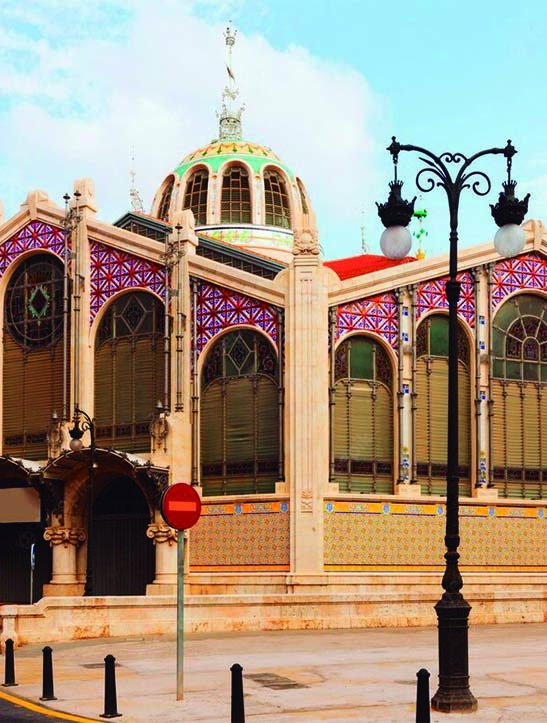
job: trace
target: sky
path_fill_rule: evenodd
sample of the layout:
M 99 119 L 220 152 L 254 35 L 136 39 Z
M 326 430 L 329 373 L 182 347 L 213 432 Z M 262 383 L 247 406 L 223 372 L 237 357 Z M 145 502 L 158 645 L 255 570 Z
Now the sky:
M 363 236 L 371 253 L 379 253 L 380 223 L 374 201 L 385 202 L 394 167 L 386 148 L 394 134 L 401 143 L 419 145 L 437 153 L 456 150 L 469 156 L 482 149 L 504 146 L 510 137 L 519 152 L 512 163 L 518 196 L 531 192 L 528 218 L 547 218 L 547 11 L 543 0 L 458 0 L 381 1 L 377 0 L 161 0 L 94 0 L 88 4 L 72 0 L 0 0 L 0 194 L 6 219 L 15 214 L 29 191 L 40 187 L 58 204 L 77 178 L 94 178 L 100 219 L 112 222 L 128 211 L 131 167 L 147 211 L 157 188 L 183 157 L 218 135 L 217 114 L 226 77 L 223 29 L 230 20 L 238 31 L 232 62 L 245 108 L 243 118 L 244 139 L 271 147 L 304 181 L 316 213 L 321 246 L 327 259 L 360 254 Z M 496 230 L 488 204 L 495 202 L 506 174 L 504 158 L 495 155 L 474 166 L 489 173 L 493 190 L 482 199 L 465 190 L 460 206 L 460 247 L 490 242 Z M 416 206 L 428 210 L 424 247 L 428 258 L 448 251 L 448 206 L 443 188 L 419 195 Z M 421 166 L 417 154 L 401 153 L 398 167 L 405 198 L 416 196 L 415 177 Z

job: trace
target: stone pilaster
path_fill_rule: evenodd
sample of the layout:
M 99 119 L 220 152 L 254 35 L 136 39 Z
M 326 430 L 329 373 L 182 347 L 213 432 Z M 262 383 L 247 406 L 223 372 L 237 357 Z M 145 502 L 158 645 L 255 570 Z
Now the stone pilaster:
M 44 585 L 43 596 L 61 596 L 80 595 L 83 591 L 83 585 L 77 580 L 77 549 L 86 539 L 86 531 L 81 528 L 57 527 L 47 527 L 44 533 L 44 539 L 49 542 L 52 549 L 52 578 L 49 584 Z
M 149 525 L 146 533 L 149 538 L 152 539 L 155 547 L 155 577 L 152 584 L 147 585 L 146 595 L 156 595 L 175 594 L 177 583 L 177 540 L 178 532 L 164 523 L 158 522 L 154 522 Z
M 286 462 L 290 489 L 291 539 L 291 573 L 289 585 L 313 583 L 312 577 L 322 575 L 324 570 L 323 553 L 323 497 L 328 488 L 329 475 L 328 320 L 328 270 L 324 268 L 320 260 L 317 233 L 311 224 L 306 228 L 295 232 L 294 258 L 289 270 L 286 339 L 286 445 L 287 449 Z
M 409 288 L 403 288 L 398 293 L 399 343 L 397 362 L 398 366 L 397 373 L 398 382 L 397 393 L 397 404 L 398 436 L 398 469 L 396 481 L 395 493 L 407 497 L 420 495 L 420 487 L 415 484 L 411 485 L 412 477 L 412 401 L 413 335 L 412 297 Z

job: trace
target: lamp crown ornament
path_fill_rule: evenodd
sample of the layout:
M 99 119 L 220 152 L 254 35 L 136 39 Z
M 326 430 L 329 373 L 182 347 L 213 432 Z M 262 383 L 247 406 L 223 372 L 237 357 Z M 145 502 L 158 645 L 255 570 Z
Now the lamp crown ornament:
M 530 196 L 529 192 L 521 201 L 515 195 L 516 181 L 509 180 L 502 183 L 503 189 L 499 195 L 498 202 L 494 205 L 490 203 L 491 212 L 497 225 L 500 227 L 510 224 L 520 225 L 528 211 L 528 205 Z
M 381 204 L 377 202 L 378 214 L 384 226 L 387 228 L 395 226 L 401 226 L 405 227 L 409 224 L 414 212 L 414 204 L 416 200 L 416 196 L 410 201 L 403 199 L 401 193 L 403 182 L 399 180 L 394 180 L 389 183 L 390 190 L 387 202 Z

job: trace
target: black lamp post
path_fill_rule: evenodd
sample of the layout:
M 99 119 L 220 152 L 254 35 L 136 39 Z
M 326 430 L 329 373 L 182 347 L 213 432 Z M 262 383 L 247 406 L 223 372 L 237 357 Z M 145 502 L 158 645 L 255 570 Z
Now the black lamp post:
M 96 443 L 95 436 L 95 425 L 93 419 L 84 411 L 76 407 L 74 413 L 74 427 L 68 430 L 71 438 L 70 445 L 71 450 L 77 452 L 82 449 L 82 437 L 86 431 L 90 431 L 90 449 L 88 473 L 88 519 L 87 542 L 86 579 L 84 590 L 84 596 L 91 596 L 93 592 L 92 575 L 92 525 L 93 513 L 92 515 Z M 84 419 L 80 426 L 80 414 Z
M 391 183 L 388 201 L 383 204 L 377 204 L 380 217 L 386 228 L 382 235 L 381 244 L 384 253 L 393 258 L 406 257 L 411 245 L 410 235 L 406 227 L 411 219 L 415 199 L 410 202 L 401 198 L 402 182 L 397 179 L 398 156 L 401 151 L 416 151 L 425 167 L 416 174 L 416 185 L 423 192 L 429 192 L 438 185 L 445 189 L 448 200 L 450 219 L 449 252 L 449 278 L 445 286 L 449 310 L 447 482 L 446 500 L 445 569 L 442 581 L 444 593 L 435 607 L 438 619 L 439 686 L 431 702 L 434 709 L 445 712 L 474 711 L 478 704 L 469 687 L 468 658 L 468 618 L 471 607 L 460 592 L 463 582 L 458 566 L 459 527 L 458 418 L 458 358 L 457 345 L 458 331 L 457 308 L 461 285 L 457 277 L 458 212 L 461 191 L 468 188 L 481 197 L 491 190 L 491 181 L 484 172 L 467 170 L 477 159 L 487 155 L 502 154 L 506 158 L 508 178 L 495 206 L 491 206 L 492 214 L 499 228 L 494 241 L 497 249 L 502 255 L 512 255 L 522 250 L 525 235 L 519 225 L 527 211 L 529 194 L 522 202 L 514 197 L 515 182 L 511 180 L 511 162 L 516 151 L 509 140 L 505 148 L 493 148 L 481 151 L 468 158 L 462 154 L 445 152 L 438 156 L 420 146 L 399 144 L 394 136 L 388 150 L 393 157 L 395 177 Z M 452 163 L 458 168 L 454 178 L 447 167 Z

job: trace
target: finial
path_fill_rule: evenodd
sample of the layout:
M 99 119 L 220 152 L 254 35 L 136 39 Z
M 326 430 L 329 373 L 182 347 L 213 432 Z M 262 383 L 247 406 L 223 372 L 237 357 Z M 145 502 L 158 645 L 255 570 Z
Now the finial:
M 416 209 L 413 214 L 413 218 L 418 219 L 418 229 L 414 231 L 412 234 L 419 244 L 416 253 L 416 257 L 421 260 L 425 258 L 426 254 L 421 242 L 426 239 L 428 235 L 428 232 L 423 224 L 428 214 L 427 210 L 424 208 Z M 422 199 L 421 194 L 418 198 L 418 202 L 420 203 Z
M 239 89 L 238 89 L 232 64 L 232 49 L 235 44 L 237 30 L 233 31 L 229 24 L 224 33 L 226 47 L 227 49 L 226 68 L 228 76 L 228 80 L 223 92 L 221 110 L 217 115 L 219 119 L 219 140 L 242 140 L 241 115 L 244 109 L 244 104 L 236 110 L 235 103 L 239 95 Z
M 131 210 L 138 212 L 144 212 L 144 206 L 142 198 L 139 192 L 136 187 L 135 181 L 136 177 L 135 166 L 134 149 L 132 149 L 131 164 L 130 175 L 131 183 L 129 192 L 131 205 Z

